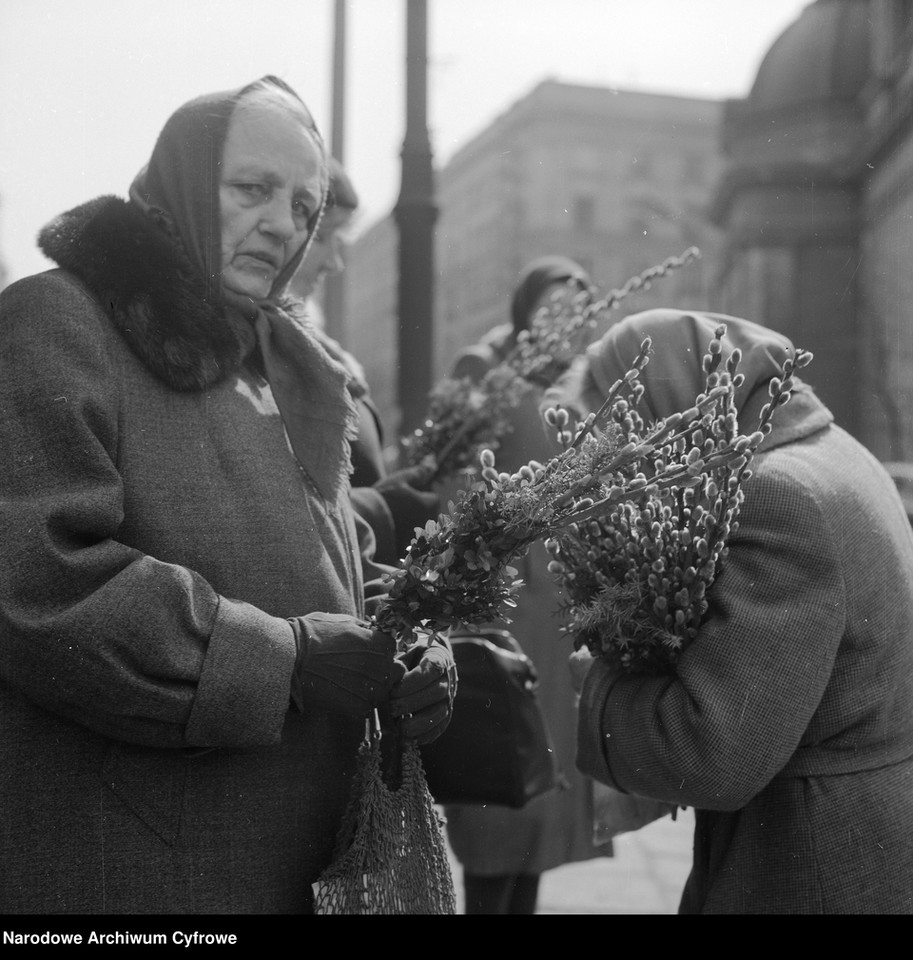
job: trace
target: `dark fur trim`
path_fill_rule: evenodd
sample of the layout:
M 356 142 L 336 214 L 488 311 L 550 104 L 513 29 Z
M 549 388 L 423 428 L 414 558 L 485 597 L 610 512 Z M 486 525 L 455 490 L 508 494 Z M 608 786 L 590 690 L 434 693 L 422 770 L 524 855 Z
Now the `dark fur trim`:
M 178 243 L 162 228 L 129 203 L 115 196 L 102 196 L 63 214 L 46 226 L 39 235 L 39 245 L 44 253 L 61 267 L 77 275 L 95 295 L 133 351 L 156 376 L 178 391 L 201 391 L 239 368 L 253 343 L 253 330 L 243 318 L 230 319 L 208 299 L 205 283 L 195 271 Z

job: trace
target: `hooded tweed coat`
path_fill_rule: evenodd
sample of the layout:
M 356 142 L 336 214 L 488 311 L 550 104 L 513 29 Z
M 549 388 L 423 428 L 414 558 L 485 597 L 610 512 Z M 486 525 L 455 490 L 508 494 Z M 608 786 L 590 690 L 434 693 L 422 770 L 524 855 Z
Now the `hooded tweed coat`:
M 65 214 L 43 238 L 44 252 L 64 266 L 14 283 L 0 294 L 0 766 L 0 913 L 176 913 L 296 913 L 307 909 L 311 886 L 330 858 L 363 730 L 361 722 L 319 711 L 288 709 L 296 645 L 287 618 L 318 611 L 362 615 L 365 578 L 378 574 L 367 558 L 372 535 L 350 510 L 345 483 L 337 503 L 321 498 L 291 456 L 276 405 L 250 354 L 250 334 L 207 312 L 193 270 L 134 207 L 108 196 Z
M 807 385 L 799 384 L 790 402 L 775 413 L 772 431 L 755 454 L 737 529 L 729 538 L 729 553 L 710 591 L 708 617 L 670 676 L 617 676 L 602 660 L 593 661 L 581 692 L 577 763 L 582 771 L 616 788 L 695 808 L 694 858 L 679 909 L 686 914 L 913 914 L 913 535 L 894 482 L 873 456 L 838 426 Z M 683 324 L 686 314 L 662 311 Z

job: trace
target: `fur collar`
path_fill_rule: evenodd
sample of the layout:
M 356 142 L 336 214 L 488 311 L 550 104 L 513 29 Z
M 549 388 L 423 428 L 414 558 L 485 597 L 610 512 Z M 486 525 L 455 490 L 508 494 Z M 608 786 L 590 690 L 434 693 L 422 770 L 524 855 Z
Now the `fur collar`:
M 132 205 L 116 196 L 102 196 L 60 215 L 39 233 L 39 248 L 58 265 L 83 280 L 132 349 L 153 374 L 177 391 L 202 391 L 238 369 L 255 344 L 252 328 L 243 318 L 228 316 L 207 298 L 206 284 L 168 232 Z

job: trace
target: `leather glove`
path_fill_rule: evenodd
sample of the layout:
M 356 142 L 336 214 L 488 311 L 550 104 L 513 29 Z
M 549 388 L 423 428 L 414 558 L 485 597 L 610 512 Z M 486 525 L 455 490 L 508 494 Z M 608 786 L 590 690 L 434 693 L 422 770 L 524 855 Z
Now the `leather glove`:
M 408 668 L 403 678 L 394 685 L 391 695 L 390 714 L 400 718 L 403 735 L 422 744 L 430 743 L 443 734 L 449 724 L 458 683 L 456 666 L 449 640 L 434 634 L 429 640 L 416 643 L 397 659 Z
M 429 488 L 435 469 L 429 465 L 422 464 L 393 472 L 373 485 L 374 489 L 382 496 L 394 520 L 397 555 L 401 557 L 413 539 L 415 527 L 424 527 L 428 519 L 436 519 L 440 512 L 440 496 Z
M 300 711 L 311 706 L 357 718 L 366 717 L 379 705 L 388 700 L 392 687 L 406 675 L 406 666 L 394 656 L 396 647 L 395 638 L 374 628 L 367 621 L 346 615 L 327 613 L 314 613 L 289 620 L 295 633 L 297 656 L 292 682 L 291 698 Z

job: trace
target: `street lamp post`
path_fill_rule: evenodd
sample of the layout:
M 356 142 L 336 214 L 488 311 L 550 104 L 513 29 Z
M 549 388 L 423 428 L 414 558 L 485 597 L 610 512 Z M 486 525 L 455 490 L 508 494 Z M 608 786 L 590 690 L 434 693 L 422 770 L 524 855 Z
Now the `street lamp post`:
M 334 0 L 334 36 L 333 51 L 331 152 L 341 164 L 345 163 L 345 100 L 346 58 L 346 0 Z M 345 344 L 346 340 L 345 321 L 345 276 L 341 273 L 324 277 L 323 308 L 326 332 L 332 337 Z
M 400 434 L 405 437 L 423 420 L 432 383 L 434 228 L 437 212 L 434 200 L 434 183 L 432 155 L 427 125 L 427 0 L 407 0 L 406 45 L 406 127 L 402 153 L 401 189 L 394 213 L 399 232 L 398 331 L 398 396 L 400 411 Z

